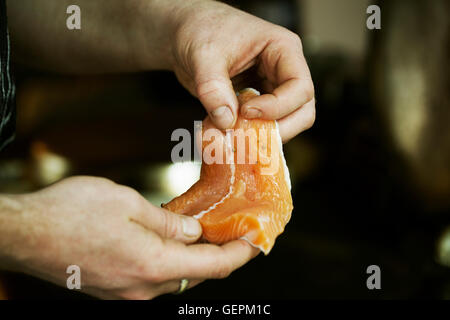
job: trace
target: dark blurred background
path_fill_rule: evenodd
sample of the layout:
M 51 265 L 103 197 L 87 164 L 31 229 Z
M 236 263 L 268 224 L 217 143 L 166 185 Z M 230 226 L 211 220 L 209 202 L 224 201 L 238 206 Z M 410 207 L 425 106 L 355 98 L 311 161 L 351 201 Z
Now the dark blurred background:
M 301 36 L 316 88 L 317 114 L 315 126 L 284 146 L 293 185 L 294 209 L 291 220 L 269 256 L 259 256 L 225 280 L 208 281 L 175 298 L 272 298 L 276 299 L 299 298 L 429 298 L 450 299 L 450 160 L 450 83 L 449 79 L 450 43 L 450 3 L 446 0 L 425 1 L 303 0 L 242 0 L 228 3 L 297 32 Z M 198 176 L 199 165 L 193 163 L 175 164 L 170 163 L 170 151 L 176 143 L 170 141 L 171 132 L 178 127 L 193 130 L 193 121 L 203 119 L 206 114 L 198 101 L 186 92 L 171 73 L 157 72 L 108 76 L 72 77 L 43 73 L 16 66 L 17 79 L 18 131 L 17 141 L 0 156 L 0 192 L 27 192 L 38 189 L 66 176 L 78 174 L 104 176 L 135 188 L 157 206 L 187 189 Z M 88 298 L 29 277 L 9 273 L 2 276 L 10 298 Z M 366 9 L 372 3 L 381 7 L 381 30 L 368 30 Z M 381 268 L 381 290 L 368 290 L 366 268 L 373 263 Z M 174 299 L 164 295 L 160 300 Z

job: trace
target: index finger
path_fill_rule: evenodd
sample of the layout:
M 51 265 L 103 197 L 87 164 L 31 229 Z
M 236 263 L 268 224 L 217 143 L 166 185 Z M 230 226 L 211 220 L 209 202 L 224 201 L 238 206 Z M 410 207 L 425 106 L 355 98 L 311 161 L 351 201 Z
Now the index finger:
M 276 88 L 271 92 L 254 98 L 245 103 L 241 108 L 242 115 L 248 118 L 252 118 L 252 114 L 264 119 L 269 119 L 274 120 L 282 118 L 290 114 L 314 98 L 314 87 L 312 81 L 310 72 L 302 52 L 300 43 L 293 45 L 292 42 L 283 42 L 269 45 L 261 55 L 260 70 L 261 75 Z M 252 109 L 256 110 L 251 113 Z
M 253 247 L 244 240 L 238 240 L 232 241 L 220 246 L 211 244 L 196 244 L 186 246 L 179 242 L 167 240 L 166 243 L 164 260 L 165 264 L 165 273 L 171 278 L 203 279 L 220 278 L 228 277 L 230 273 L 244 265 L 261 251 Z

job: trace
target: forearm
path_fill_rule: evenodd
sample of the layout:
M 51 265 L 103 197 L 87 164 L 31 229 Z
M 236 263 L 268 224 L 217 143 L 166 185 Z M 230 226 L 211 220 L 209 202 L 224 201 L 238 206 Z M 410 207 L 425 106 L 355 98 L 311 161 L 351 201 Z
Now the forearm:
M 66 25 L 67 14 L 65 9 L 74 2 L 70 0 L 8 0 L 8 20 L 13 48 L 13 53 L 20 62 L 58 71 L 74 73 L 85 73 L 135 71 L 155 69 L 170 69 L 171 62 L 170 43 L 173 15 L 190 1 L 144 0 L 79 0 L 75 3 L 81 8 L 81 30 L 69 30 Z
M 3 193 L 0 197 L 0 270 L 12 270 L 16 269 L 18 260 L 20 260 L 20 254 L 18 249 L 24 241 L 24 233 L 26 235 L 24 219 L 26 214 L 24 212 L 22 203 L 18 200 L 18 196 L 5 195 Z

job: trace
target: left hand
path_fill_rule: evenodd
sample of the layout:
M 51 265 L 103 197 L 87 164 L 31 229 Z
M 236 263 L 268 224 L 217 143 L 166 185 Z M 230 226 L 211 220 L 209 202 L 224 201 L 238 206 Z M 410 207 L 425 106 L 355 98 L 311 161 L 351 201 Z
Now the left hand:
M 209 1 L 196 1 L 178 12 L 172 47 L 172 67 L 180 82 L 195 96 L 199 98 L 215 125 L 222 130 L 233 127 L 238 113 L 247 118 L 277 119 L 283 143 L 312 126 L 315 119 L 315 109 L 314 88 L 310 72 L 303 54 L 301 40 L 295 33 L 219 2 Z M 238 111 L 238 104 L 231 79 L 252 68 L 256 71 L 261 81 L 261 87 L 266 93 L 247 101 Z
M 231 241 L 221 246 L 203 243 L 194 244 L 202 234 L 201 226 L 195 218 L 172 213 L 164 209 L 153 206 L 136 191 L 103 178 L 80 176 L 65 179 L 37 192 L 15 195 L 0 195 L 0 268 L 29 274 L 63 286 L 67 284 L 67 266 L 78 265 L 81 271 L 82 291 L 97 297 L 107 299 L 151 299 L 159 295 L 177 291 L 183 278 L 189 279 L 189 288 L 207 279 L 224 278 L 256 256 L 260 252 L 243 240 Z

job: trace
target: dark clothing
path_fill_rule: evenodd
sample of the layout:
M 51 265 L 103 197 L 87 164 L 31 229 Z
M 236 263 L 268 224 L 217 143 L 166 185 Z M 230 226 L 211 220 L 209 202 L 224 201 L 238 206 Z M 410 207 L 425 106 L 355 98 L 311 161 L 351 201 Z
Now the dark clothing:
M 11 75 L 10 62 L 10 46 L 9 35 L 7 26 L 6 7 L 5 0 L 0 0 L 0 151 L 9 143 L 14 139 L 15 133 L 15 86 Z

